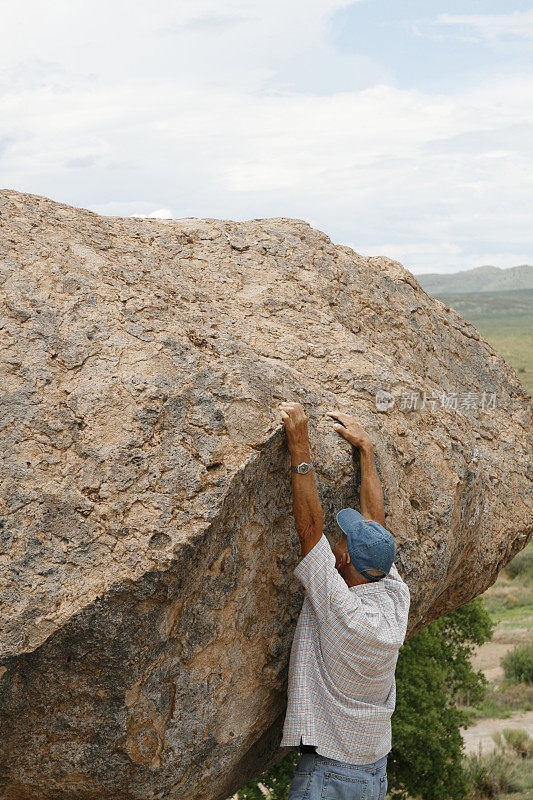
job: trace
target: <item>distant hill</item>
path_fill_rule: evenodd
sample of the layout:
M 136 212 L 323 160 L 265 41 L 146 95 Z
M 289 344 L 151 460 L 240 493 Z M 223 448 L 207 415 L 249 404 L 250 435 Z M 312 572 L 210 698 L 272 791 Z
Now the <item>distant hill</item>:
M 522 265 L 507 269 L 487 266 L 450 274 L 424 274 L 415 276 L 426 292 L 457 311 L 473 324 L 477 329 L 501 354 L 516 370 L 520 379 L 528 391 L 533 397 L 533 266 Z
M 417 275 L 415 277 L 426 292 L 433 295 L 466 294 L 464 293 L 481 292 L 517 291 L 527 289 L 533 289 L 533 265 L 522 265 L 505 269 L 487 265 L 472 269 L 450 274 L 438 274 L 432 273 Z

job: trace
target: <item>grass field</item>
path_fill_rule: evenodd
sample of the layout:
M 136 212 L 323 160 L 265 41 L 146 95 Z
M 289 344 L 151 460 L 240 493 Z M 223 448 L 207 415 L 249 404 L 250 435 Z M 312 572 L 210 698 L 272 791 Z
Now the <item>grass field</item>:
M 482 596 L 484 604 L 497 626 L 493 638 L 479 648 L 473 660 L 474 668 L 483 670 L 489 681 L 484 699 L 474 706 L 462 707 L 469 713 L 470 723 L 464 734 L 465 740 L 470 742 L 470 750 L 465 760 L 465 766 L 471 785 L 468 800 L 533 800 L 533 738 L 531 734 L 531 715 L 533 708 L 533 683 L 516 680 L 504 674 L 502 658 L 518 644 L 532 641 L 533 625 L 533 539 L 500 573 L 496 581 Z M 510 734 L 509 746 L 487 751 L 487 741 L 500 742 Z M 483 754 L 473 748 L 475 742 L 484 749 Z M 523 745 L 513 752 L 512 742 Z
M 460 313 L 482 334 L 516 371 L 520 380 L 529 393 L 533 395 L 533 290 L 526 289 L 520 291 L 468 293 L 435 295 L 440 300 Z

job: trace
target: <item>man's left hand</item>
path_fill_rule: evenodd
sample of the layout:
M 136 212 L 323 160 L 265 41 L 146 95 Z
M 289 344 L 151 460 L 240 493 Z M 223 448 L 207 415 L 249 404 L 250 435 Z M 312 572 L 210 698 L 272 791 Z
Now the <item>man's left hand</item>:
M 300 403 L 289 401 L 283 401 L 279 406 L 281 415 L 284 421 L 287 438 L 288 447 L 291 452 L 305 449 L 309 446 L 308 429 L 308 421 L 304 410 Z

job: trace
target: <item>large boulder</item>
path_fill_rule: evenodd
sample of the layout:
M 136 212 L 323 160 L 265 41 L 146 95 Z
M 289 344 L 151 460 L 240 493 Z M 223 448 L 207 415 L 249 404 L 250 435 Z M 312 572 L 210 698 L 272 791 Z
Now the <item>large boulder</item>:
M 285 707 L 288 656 L 303 593 L 292 571 L 301 557 L 292 517 L 289 459 L 278 402 L 298 399 L 308 412 L 312 450 L 328 536 L 333 533 L 334 510 L 358 503 L 359 461 L 324 413 L 334 407 L 357 415 L 372 437 L 386 498 L 387 523 L 396 540 L 398 569 L 410 587 L 412 599 L 408 636 L 484 591 L 532 535 L 532 509 L 527 437 L 531 422 L 529 399 L 513 370 L 462 316 L 425 294 L 411 273 L 389 258 L 364 258 L 298 219 L 261 219 L 240 223 L 211 219 L 162 220 L 103 217 L 40 197 L 9 191 L 1 193 L 0 278 L 2 292 L 2 504 L 0 705 L 1 709 L 0 782 L 2 800 L 144 800 L 148 798 L 222 800 L 284 753 L 279 747 Z

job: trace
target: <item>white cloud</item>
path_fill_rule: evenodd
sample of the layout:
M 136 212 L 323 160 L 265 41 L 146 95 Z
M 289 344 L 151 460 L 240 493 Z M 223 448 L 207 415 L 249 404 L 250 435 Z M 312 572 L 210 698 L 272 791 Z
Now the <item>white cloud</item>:
M 369 257 L 384 256 L 400 262 L 414 274 L 419 275 L 430 272 L 444 274 L 462 269 L 468 269 L 480 266 L 490 265 L 507 268 L 532 262 L 531 252 L 527 247 L 521 251 L 517 249 L 511 253 L 504 251 L 495 251 L 481 247 L 477 250 L 474 258 L 470 257 L 465 263 L 463 248 L 455 244 L 444 241 L 428 241 L 423 244 L 419 241 L 407 242 L 400 244 L 392 242 L 378 242 L 362 248 L 351 242 L 344 243 L 354 249 L 361 255 Z M 450 270 L 450 265 L 454 266 L 454 270 Z
M 162 208 L 154 211 L 148 214 L 143 214 L 137 213 L 128 216 L 134 217 L 143 218 L 150 218 L 164 220 L 173 219 L 173 214 L 171 210 L 166 208 Z
M 164 0 L 154 9 L 141 3 L 36 2 L 29 0 L 23 12 L 10 5 L 3 50 L 0 54 L 0 111 L 3 184 L 85 207 L 104 214 L 163 218 L 210 217 L 241 219 L 272 216 L 303 218 L 364 254 L 388 254 L 418 272 L 491 263 L 510 265 L 528 260 L 532 167 L 533 77 L 521 73 L 497 77 L 444 94 L 398 88 L 386 75 L 370 81 L 369 87 L 350 91 L 311 91 L 303 85 L 307 65 L 329 51 L 325 39 L 328 15 L 349 0 L 274 0 L 270 3 L 227 0 L 223 15 L 213 0 L 181 0 L 178 13 L 176 3 Z M 17 30 L 25 33 L 15 44 Z M 369 76 L 373 64 L 364 64 Z
M 461 36 L 468 41 L 482 41 L 493 42 L 503 39 L 533 39 L 533 9 L 523 12 L 516 12 L 505 14 L 451 14 L 445 13 L 441 14 L 430 24 L 442 27 L 464 28 L 466 32 Z

